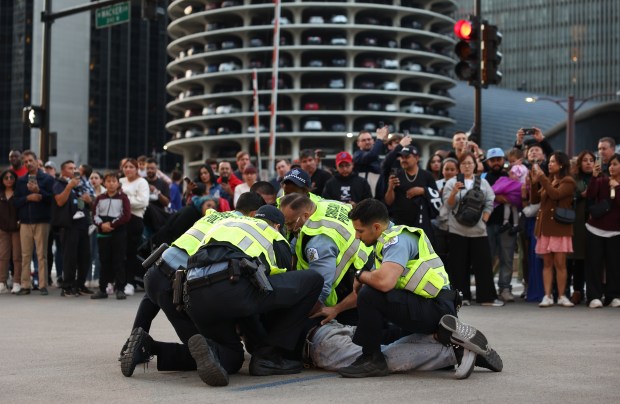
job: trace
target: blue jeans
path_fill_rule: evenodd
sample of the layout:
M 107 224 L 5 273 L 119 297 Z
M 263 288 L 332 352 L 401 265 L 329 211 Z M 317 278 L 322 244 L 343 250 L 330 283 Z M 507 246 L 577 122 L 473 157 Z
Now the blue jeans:
M 511 283 L 513 268 L 513 260 L 516 244 L 516 235 L 512 235 L 507 232 L 500 233 L 500 229 L 501 225 L 497 224 L 487 224 L 487 231 L 490 247 L 491 257 L 499 256 L 499 273 L 498 286 L 500 290 L 505 289 L 512 290 Z

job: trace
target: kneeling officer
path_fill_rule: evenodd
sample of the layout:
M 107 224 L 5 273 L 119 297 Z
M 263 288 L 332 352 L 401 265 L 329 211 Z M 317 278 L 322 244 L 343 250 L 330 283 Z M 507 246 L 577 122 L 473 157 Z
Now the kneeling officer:
M 265 221 L 246 217 L 220 221 L 206 234 L 204 246 L 189 260 L 184 299 L 185 309 L 201 333 L 189 338 L 189 349 L 197 364 L 199 376 L 206 383 L 213 386 L 228 385 L 228 374 L 236 371 L 240 368 L 244 358 L 243 349 L 235 328 L 239 320 L 261 314 L 265 320 L 268 346 L 259 347 L 253 353 L 249 368 L 251 375 L 266 375 L 300 373 L 302 366 L 301 362 L 286 359 L 281 355 L 294 350 L 306 320 L 321 291 L 323 280 L 320 275 L 311 271 L 298 271 L 286 272 L 291 266 L 291 253 L 289 244 L 277 229 L 283 225 L 284 219 L 280 211 L 274 207 L 266 206 L 257 211 L 257 217 L 262 214 Z

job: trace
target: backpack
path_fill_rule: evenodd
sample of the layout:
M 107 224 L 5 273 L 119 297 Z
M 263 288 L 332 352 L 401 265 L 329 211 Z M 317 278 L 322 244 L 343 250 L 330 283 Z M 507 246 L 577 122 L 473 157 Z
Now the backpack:
M 457 211 L 454 213 L 456 221 L 463 226 L 472 227 L 478 223 L 482 215 L 486 201 L 486 197 L 484 193 L 480 188 L 481 180 L 479 177 L 475 177 L 474 186 L 469 190 L 466 193 L 460 200 Z

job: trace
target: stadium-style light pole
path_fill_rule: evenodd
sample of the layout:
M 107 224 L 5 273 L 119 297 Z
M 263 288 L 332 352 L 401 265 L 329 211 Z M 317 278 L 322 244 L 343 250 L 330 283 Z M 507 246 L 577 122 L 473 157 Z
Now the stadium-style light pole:
M 609 96 L 620 96 L 620 91 L 616 91 L 615 93 L 598 93 L 582 99 L 576 99 L 572 94 L 566 99 L 557 99 L 546 97 L 529 96 L 525 98 L 525 102 L 533 103 L 539 101 L 548 101 L 554 103 L 567 113 L 567 123 L 565 145 L 566 153 L 572 157 L 574 152 L 575 134 L 575 114 L 586 102 L 598 97 Z M 577 101 L 579 104 L 575 105 Z

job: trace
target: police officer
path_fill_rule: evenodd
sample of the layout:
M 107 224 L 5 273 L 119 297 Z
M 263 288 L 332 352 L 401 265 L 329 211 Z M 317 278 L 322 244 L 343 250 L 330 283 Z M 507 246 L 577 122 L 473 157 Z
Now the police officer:
M 172 288 L 171 280 L 179 267 L 187 268 L 187 259 L 194 254 L 204 242 L 205 235 L 214 224 L 224 219 L 246 215 L 253 215 L 265 202 L 257 193 L 249 192 L 242 195 L 239 199 L 236 211 L 226 212 L 218 212 L 212 209 L 207 210 L 202 218 L 176 240 L 172 244 L 146 273 L 145 280 L 146 293 L 137 311 L 131 334 L 121 352 L 121 371 L 126 377 L 130 377 L 138 363 L 148 362 L 152 354 L 157 356 L 157 369 L 162 371 L 196 370 L 196 364 L 189 352 L 186 345 L 190 337 L 198 332 L 192 320 L 182 311 L 178 311 L 173 303 Z M 148 335 L 151 322 L 161 308 L 164 312 L 183 344 L 166 343 L 155 341 Z
M 281 185 L 284 195 L 293 194 L 300 194 L 308 196 L 312 201 L 317 202 L 324 199 L 319 196 L 310 192 L 310 190 L 312 185 L 310 175 L 300 168 L 294 168 L 289 171 L 286 174 L 283 178 Z M 276 206 L 280 206 L 281 197 L 276 200 Z
M 374 246 L 376 270 L 367 271 L 365 267 L 357 271 L 355 288 L 359 289 L 357 303 L 360 320 L 352 341 L 362 347 L 362 353 L 353 364 L 337 371 L 344 377 L 386 376 L 389 372 L 385 358 L 381 352 L 382 327 L 386 320 L 400 327 L 404 334 L 419 333 L 431 334 L 438 332 L 439 341 L 443 343 L 455 343 L 478 354 L 488 367 L 496 371 L 501 371 L 502 363 L 496 352 L 488 347 L 487 340 L 481 332 L 460 322 L 455 316 L 458 303 L 458 291 L 451 290 L 448 277 L 441 260 L 434 251 L 423 230 L 406 226 L 395 226 L 390 222 L 387 208 L 380 202 L 373 199 L 366 199 L 354 207 L 349 214 L 358 237 L 366 246 Z
M 355 311 L 356 297 L 352 294 L 353 274 L 348 269 L 352 267 L 361 268 L 368 260 L 368 253 L 355 236 L 353 225 L 348 216 L 351 206 L 337 201 L 325 200 L 313 202 L 308 196 L 296 193 L 283 196 L 280 207 L 284 215 L 286 229 L 295 236 L 294 240 L 297 269 L 310 269 L 320 274 L 324 280 L 324 285 L 313 314 L 317 316 L 325 316 L 324 323 L 338 316 L 338 321 L 345 324 L 355 324 L 357 315 Z
M 212 386 L 223 386 L 228 384 L 228 374 L 238 371 L 244 360 L 243 348 L 234 326 L 239 320 L 261 314 L 266 326 L 266 344 L 253 351 L 249 369 L 251 375 L 266 375 L 299 373 L 302 367 L 301 362 L 285 358 L 295 348 L 308 314 L 316 301 L 323 283 L 320 275 L 310 271 L 298 271 L 286 272 L 290 264 L 291 252 L 288 243 L 278 230 L 257 219 L 243 217 L 224 220 L 218 223 L 207 233 L 205 245 L 189 260 L 184 300 L 187 312 L 201 332 L 189 339 L 189 349 L 197 364 L 199 375 L 204 382 Z M 273 222 L 283 223 L 281 216 Z

